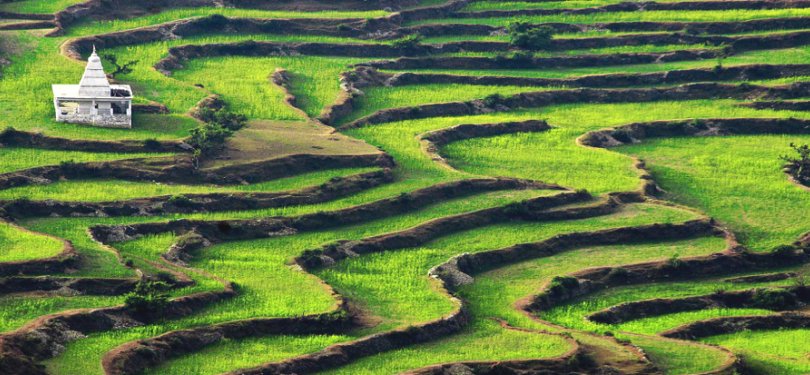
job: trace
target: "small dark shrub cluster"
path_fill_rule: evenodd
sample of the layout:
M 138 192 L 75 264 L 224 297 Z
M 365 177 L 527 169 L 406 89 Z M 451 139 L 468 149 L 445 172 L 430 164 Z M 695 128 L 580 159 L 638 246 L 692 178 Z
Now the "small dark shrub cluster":
M 753 297 L 753 305 L 758 308 L 773 310 L 786 310 L 795 307 L 797 303 L 795 296 L 787 290 L 783 289 L 757 289 Z
M 174 195 L 169 198 L 167 202 L 177 207 L 187 207 L 191 205 L 193 203 L 192 200 L 184 195 Z
M 152 317 L 156 317 L 163 314 L 169 302 L 169 297 L 166 291 L 170 285 L 162 281 L 156 281 L 142 280 L 136 284 L 133 291 L 126 295 L 125 300 L 125 307 L 140 315 Z
M 527 50 L 540 50 L 547 49 L 551 44 L 554 30 L 547 26 L 541 26 L 537 27 L 525 22 L 518 21 L 510 24 L 507 28 L 510 39 L 510 44 L 515 47 Z
M 795 255 L 797 248 L 791 245 L 781 245 L 772 249 L 771 252 L 775 257 L 780 258 L 789 258 Z
M 579 287 L 579 280 L 573 277 L 567 276 L 556 276 L 551 281 L 547 290 L 547 294 L 551 296 L 557 296 L 557 297 L 565 295 L 567 291 Z
M 247 117 L 244 115 L 235 113 L 222 109 L 201 108 L 197 113 L 197 117 L 204 122 L 215 124 L 232 131 L 237 131 L 244 127 L 244 126 L 247 121 Z
M 496 106 L 504 103 L 506 99 L 500 94 L 492 94 L 487 96 L 483 99 L 483 103 L 488 107 L 494 107 Z
M 199 158 L 221 149 L 228 138 L 232 136 L 234 132 L 244 127 L 247 121 L 247 117 L 245 115 L 233 113 L 223 109 L 200 108 L 197 113 L 197 117 L 205 123 L 201 126 L 191 130 L 191 135 L 187 142 L 195 149 L 194 156 L 195 166 L 199 166 Z
M 788 173 L 802 184 L 810 186 L 810 145 L 805 144 L 800 146 L 793 143 L 789 145 L 795 152 L 795 156 L 785 155 L 779 158 L 786 163 L 785 168 Z
M 417 34 L 411 34 L 400 39 L 393 41 L 391 45 L 395 48 L 406 51 L 411 51 L 419 47 L 423 38 L 421 34 L 415 33 Z
M 82 168 L 81 169 L 81 164 L 77 163 L 73 160 L 67 160 L 65 161 L 61 161 L 59 165 L 62 172 L 66 174 L 71 174 L 80 172 Z

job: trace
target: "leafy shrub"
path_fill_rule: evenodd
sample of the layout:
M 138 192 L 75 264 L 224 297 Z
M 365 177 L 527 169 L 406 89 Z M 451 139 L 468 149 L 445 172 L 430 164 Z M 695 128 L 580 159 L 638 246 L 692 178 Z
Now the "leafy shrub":
M 548 290 L 548 294 L 552 296 L 560 296 L 565 295 L 567 291 L 579 287 L 579 280 L 573 277 L 567 276 L 557 276 L 552 279 L 549 285 Z
M 213 109 L 204 107 L 199 109 L 197 113 L 197 117 L 204 122 L 215 124 L 232 131 L 237 131 L 244 127 L 247 121 L 247 117 L 244 115 L 235 113 L 222 109 Z
M 783 289 L 757 289 L 753 297 L 753 303 L 755 307 L 772 310 L 786 310 L 795 307 L 797 303 L 795 296 L 787 290 Z
M 174 195 L 169 198 L 167 202 L 177 207 L 187 207 L 191 205 L 193 203 L 192 200 L 184 195 Z
M 483 99 L 483 103 L 488 107 L 493 107 L 500 104 L 504 103 L 506 99 L 500 94 L 492 94 L 487 96 Z
M 546 26 L 534 27 L 530 24 L 526 22 L 518 22 L 509 23 L 507 30 L 509 34 L 510 42 L 512 46 L 527 50 L 538 50 L 547 49 L 551 44 L 554 31 L 551 27 Z
M 231 137 L 233 135 L 233 131 L 215 124 L 207 123 L 202 126 L 191 130 L 191 136 L 188 141 L 191 146 L 200 151 L 201 155 L 209 154 L 223 146 L 227 138 Z
M 786 155 L 780 157 L 780 159 L 786 162 L 786 169 L 791 176 L 801 183 L 806 185 L 810 185 L 810 145 L 807 144 L 799 146 L 793 143 L 790 143 L 790 147 L 798 154 L 798 157 Z
M 168 288 L 168 284 L 161 281 L 155 281 L 141 280 L 136 285 L 133 291 L 126 295 L 125 300 L 125 307 L 133 311 L 138 314 L 148 316 L 159 316 L 163 314 L 168 304 L 169 295 L 165 292 Z
M 212 154 L 222 148 L 228 138 L 232 136 L 234 132 L 244 127 L 247 121 L 247 117 L 245 115 L 233 113 L 220 108 L 215 109 L 204 107 L 197 111 L 196 116 L 205 123 L 201 126 L 190 130 L 191 135 L 186 142 L 194 148 L 193 159 L 195 168 L 199 166 L 199 161 L 201 157 Z
M 394 48 L 407 51 L 413 50 L 420 46 L 421 42 L 423 38 L 421 34 L 415 33 L 417 34 L 411 34 L 400 39 L 393 41 L 391 44 Z
M 81 164 L 77 163 L 73 160 L 64 160 L 66 161 L 61 161 L 59 165 L 61 171 L 66 174 L 71 174 L 80 172 L 82 168 L 81 169 Z
M 775 257 L 780 258 L 786 258 L 791 257 L 796 254 L 797 247 L 790 245 L 781 245 L 772 249 L 771 252 Z

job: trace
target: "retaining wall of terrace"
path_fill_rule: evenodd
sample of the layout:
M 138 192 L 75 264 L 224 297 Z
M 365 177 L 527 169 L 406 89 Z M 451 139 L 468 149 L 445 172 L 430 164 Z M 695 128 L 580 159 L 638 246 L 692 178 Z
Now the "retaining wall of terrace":
M 134 375 L 139 374 L 148 367 L 152 367 L 176 357 L 195 352 L 226 339 L 235 340 L 262 336 L 339 333 L 357 327 L 349 310 L 347 303 L 340 295 L 333 293 L 338 302 L 338 308 L 334 312 L 287 318 L 256 318 L 169 332 L 152 338 L 127 343 L 107 353 L 101 362 L 106 375 Z
M 77 310 L 58 313 L 41 317 L 17 330 L 0 335 L 0 373 L 9 374 L 48 374 L 38 362 L 56 356 L 63 350 L 66 343 L 93 332 L 107 331 L 121 327 L 142 325 L 154 321 L 156 317 L 140 316 L 121 306 L 118 307 Z M 236 295 L 230 283 L 221 292 L 204 292 L 172 299 L 159 318 L 166 318 L 170 319 L 188 315 L 201 308 L 215 302 Z
M 255 9 L 276 10 L 311 11 L 334 10 L 354 10 L 397 9 L 417 4 L 415 0 L 394 1 L 386 0 L 375 0 L 371 1 L 357 0 L 322 1 L 314 0 L 286 0 L 269 2 L 258 0 L 146 0 L 135 2 L 120 0 L 90 0 L 86 2 L 71 6 L 55 14 L 55 18 L 58 28 L 49 35 L 54 36 L 64 34 L 64 29 L 84 19 L 104 20 L 113 19 L 127 19 L 154 13 L 173 8 L 216 7 L 225 7 Z
M 58 216 L 65 217 L 88 216 L 148 216 L 176 213 L 211 212 L 239 210 L 252 210 L 266 208 L 319 203 L 350 195 L 394 180 L 390 168 L 346 177 L 337 177 L 321 185 L 294 191 L 271 193 L 254 192 L 246 193 L 223 193 L 170 195 L 111 202 L 73 202 L 49 200 L 41 201 L 24 200 L 0 201 L 0 207 L 6 214 L 16 218 Z
M 790 111 L 810 111 L 810 101 L 756 101 L 758 102 L 747 103 L 743 105 L 757 109 L 787 110 Z
M 84 278 L 43 276 L 35 277 L 19 277 L 13 276 L 0 279 L 0 294 L 7 294 L 33 292 L 54 291 L 64 295 L 121 295 L 132 290 L 139 280 L 135 279 L 105 278 Z
M 534 78 L 510 76 L 464 75 L 404 72 L 400 73 L 384 73 L 367 66 L 358 66 L 353 73 L 345 76 L 356 89 L 370 86 L 397 86 L 431 84 L 507 85 L 514 86 L 557 86 L 602 88 L 712 81 L 757 80 L 804 76 L 810 75 L 810 64 L 788 65 L 775 65 L 759 64 L 727 67 L 676 70 L 650 73 L 589 75 L 572 78 Z
M 537 9 L 503 10 L 475 11 L 461 11 L 452 13 L 451 17 L 460 18 L 483 18 L 506 17 L 517 17 L 535 15 L 547 15 L 564 14 L 579 15 L 609 12 L 667 11 L 674 11 L 681 10 L 685 11 L 706 10 L 780 9 L 791 8 L 810 8 L 810 1 L 804 0 L 751 0 L 721 1 L 715 0 L 713 1 L 655 2 L 651 1 L 639 2 L 625 2 L 597 7 L 583 8 Z
M 0 134 L 0 145 L 7 147 L 24 147 L 42 149 L 71 151 L 127 153 L 132 152 L 189 152 L 192 148 L 182 142 L 176 141 L 138 141 L 130 140 L 112 141 L 71 139 L 49 136 L 39 133 L 21 131 L 11 128 L 6 128 Z
M 665 121 L 660 121 L 630 124 L 615 128 L 589 132 L 578 139 L 581 144 L 593 147 L 607 148 L 627 144 L 637 143 L 649 138 L 664 138 L 690 136 L 712 136 L 742 134 L 810 134 L 810 120 L 787 118 L 789 119 L 773 118 L 726 118 L 724 119 L 704 119 Z
M 523 306 L 525 310 L 536 313 L 559 305 L 576 298 L 614 286 L 694 278 L 698 276 L 721 275 L 737 272 L 764 270 L 809 262 L 810 256 L 803 250 L 787 253 L 752 253 L 745 251 L 740 252 L 728 250 L 724 252 L 706 256 L 683 259 L 675 263 L 667 261 L 653 262 L 615 267 L 602 267 L 576 272 L 562 279 L 560 283 L 550 285 L 538 295 L 534 296 Z
M 374 167 L 389 168 L 393 166 L 391 159 L 388 155 L 380 153 L 363 155 L 322 155 L 300 154 L 257 162 L 212 168 L 194 169 L 190 156 L 182 155 L 166 158 L 129 159 L 113 161 L 78 163 L 64 163 L 57 166 L 37 167 L 8 173 L 0 174 L 0 189 L 37 184 L 48 183 L 61 179 L 109 178 L 136 181 L 151 181 L 194 184 L 211 183 L 224 185 L 265 181 L 286 177 L 306 172 L 328 169 L 356 167 Z
M 706 33 L 711 34 L 729 34 L 773 30 L 806 29 L 806 18 L 780 18 L 762 19 L 733 22 L 654 22 L 650 21 L 628 22 L 602 22 L 590 24 L 552 23 L 539 23 L 533 25 L 548 27 L 559 33 L 572 33 L 592 31 L 629 32 L 643 32 L 666 31 L 675 32 L 682 31 L 687 34 L 694 35 Z M 413 33 L 418 33 L 424 36 L 471 35 L 490 35 L 506 32 L 504 27 L 486 25 L 441 23 L 443 24 L 427 24 L 397 29 L 393 36 L 401 36 Z
M 746 99 L 755 98 L 794 98 L 806 96 L 806 91 L 810 84 L 802 82 L 786 86 L 767 87 L 746 84 L 731 85 L 712 83 L 703 83 L 687 84 L 674 87 L 629 89 L 587 89 L 556 90 L 522 93 L 502 98 L 490 103 L 483 100 L 432 104 L 410 107 L 384 109 L 341 126 L 341 128 L 352 128 L 382 123 L 435 117 L 471 115 L 505 111 L 517 108 L 535 108 L 553 105 L 573 103 L 612 103 L 690 100 L 720 98 Z
M 440 280 L 449 297 L 459 304 L 457 311 L 444 318 L 421 325 L 377 334 L 348 343 L 335 345 L 318 352 L 284 361 L 236 371 L 232 374 L 313 373 L 349 363 L 362 357 L 437 339 L 458 331 L 469 322 L 466 304 L 452 295 L 450 286 L 454 281 L 445 273 L 436 273 L 435 269 L 430 271 L 430 275 Z M 348 253 L 352 255 L 394 250 L 399 248 L 416 246 L 439 235 L 443 235 L 468 228 L 468 224 L 483 225 L 477 218 L 496 217 L 504 218 L 497 211 L 484 210 L 476 212 L 432 221 L 420 226 L 403 231 L 353 242 L 347 247 L 347 243 L 341 243 L 343 252 L 330 244 L 316 252 L 309 252 L 298 259 L 299 264 L 307 269 L 326 266 L 345 258 Z M 576 343 L 572 341 L 573 350 L 555 359 L 542 360 L 508 361 L 496 364 L 485 362 L 441 365 L 418 370 L 415 373 L 443 373 L 449 369 L 462 369 L 495 370 L 505 373 L 518 369 L 529 371 L 552 371 L 560 369 L 582 370 L 590 368 L 587 361 L 574 361 L 570 358 L 584 354 Z M 542 217 L 548 219 L 565 217 L 570 218 L 603 213 L 597 208 L 578 208 L 562 210 L 558 212 L 545 211 L 547 206 L 537 206 L 535 200 L 535 205 L 525 206 L 521 209 L 514 207 L 506 209 L 507 214 L 525 218 L 529 216 L 535 219 Z M 612 208 L 611 203 L 599 207 Z M 462 215 L 466 224 L 460 225 Z
M 700 310 L 712 308 L 760 308 L 772 310 L 791 310 L 797 308 L 801 304 L 810 302 L 810 287 L 788 287 L 776 289 L 784 299 L 782 304 L 770 305 L 756 297 L 762 293 L 764 289 L 756 289 L 736 291 L 724 291 L 708 295 L 694 296 L 679 298 L 662 298 L 624 303 L 607 308 L 591 314 L 587 318 L 592 321 L 607 324 L 619 324 L 636 319 L 657 316 L 679 312 Z
M 798 312 L 784 312 L 779 314 L 759 316 L 744 316 L 715 318 L 691 323 L 661 333 L 661 336 L 689 340 L 694 340 L 706 337 L 738 332 L 745 331 L 786 329 L 805 329 L 810 328 L 810 315 Z
M 103 243 L 118 242 L 144 235 L 171 232 L 180 234 L 194 232 L 211 241 L 223 241 L 241 239 L 264 238 L 275 235 L 290 234 L 300 231 L 321 229 L 367 221 L 417 209 L 433 204 L 443 199 L 458 198 L 488 191 L 515 189 L 546 189 L 563 190 L 558 186 L 529 181 L 514 179 L 478 179 L 445 183 L 422 189 L 396 197 L 335 211 L 314 213 L 290 218 L 270 218 L 250 220 L 204 221 L 179 220 L 159 223 L 146 223 L 123 226 L 95 226 L 90 228 L 92 235 Z M 590 197 L 587 193 L 568 193 L 555 198 L 545 197 L 536 198 L 537 205 L 580 200 Z

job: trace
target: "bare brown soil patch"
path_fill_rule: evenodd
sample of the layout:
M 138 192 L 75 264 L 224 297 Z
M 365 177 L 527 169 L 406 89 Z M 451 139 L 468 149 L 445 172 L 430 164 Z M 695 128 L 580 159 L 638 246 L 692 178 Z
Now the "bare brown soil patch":
M 219 167 L 237 164 L 262 161 L 297 154 L 334 155 L 356 155 L 383 154 L 380 150 L 362 141 L 348 137 L 336 132 L 332 128 L 313 121 L 253 121 L 244 129 L 237 132 L 235 136 L 227 142 L 224 152 L 215 160 L 210 160 L 204 164 L 203 168 Z

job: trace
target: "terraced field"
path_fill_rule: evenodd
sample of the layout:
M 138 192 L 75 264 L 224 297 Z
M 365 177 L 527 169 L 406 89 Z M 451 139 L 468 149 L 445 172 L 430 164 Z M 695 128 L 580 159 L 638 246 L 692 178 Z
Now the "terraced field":
M 792 167 L 783 158 L 810 141 L 810 0 L 511 1 L 465 0 L 179 0 L 0 0 L 0 139 L 0 374 L 560 374 L 805 374 L 810 372 L 810 185 L 810 150 Z M 113 71 L 109 55 L 132 64 L 113 78 L 135 89 L 132 130 L 59 123 L 54 120 L 50 84 L 77 82 L 94 47 Z M 244 115 L 247 122 L 219 138 L 223 115 Z

